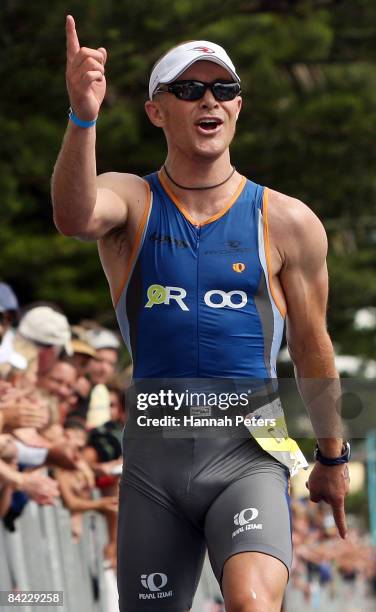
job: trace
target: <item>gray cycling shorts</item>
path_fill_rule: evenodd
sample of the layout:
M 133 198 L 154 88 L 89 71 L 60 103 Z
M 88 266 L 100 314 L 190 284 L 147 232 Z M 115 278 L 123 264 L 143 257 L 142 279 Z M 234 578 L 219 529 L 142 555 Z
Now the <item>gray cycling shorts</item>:
M 220 585 L 225 561 L 235 554 L 247 551 L 261 552 L 281 560 L 289 571 L 292 559 L 291 526 L 287 468 L 263 451 L 251 437 L 243 438 L 220 437 L 216 438 L 191 437 L 187 438 L 130 438 L 125 434 L 124 444 L 125 468 L 120 486 L 120 497 L 118 539 L 118 583 L 120 612 L 182 612 L 190 608 L 199 581 L 206 549 L 215 575 Z

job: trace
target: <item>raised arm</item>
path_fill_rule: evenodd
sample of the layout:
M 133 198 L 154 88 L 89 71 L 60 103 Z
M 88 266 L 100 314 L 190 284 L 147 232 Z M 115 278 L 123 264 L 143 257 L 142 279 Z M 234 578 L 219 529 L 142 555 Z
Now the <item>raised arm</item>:
M 90 127 L 83 127 L 70 120 L 59 156 L 56 163 L 52 179 L 52 195 L 54 222 L 61 233 L 88 239 L 99 239 L 117 226 L 124 225 L 127 219 L 129 200 L 128 194 L 145 194 L 145 188 L 141 178 L 131 175 L 108 173 L 97 178 L 95 146 L 96 142 L 96 129 L 95 124 Z M 67 56 L 66 79 L 70 103 L 75 116 L 82 122 L 92 122 L 97 118 L 104 98 L 106 89 L 105 68 L 107 54 L 105 48 L 91 49 L 80 46 L 73 17 L 67 15 L 66 26 Z

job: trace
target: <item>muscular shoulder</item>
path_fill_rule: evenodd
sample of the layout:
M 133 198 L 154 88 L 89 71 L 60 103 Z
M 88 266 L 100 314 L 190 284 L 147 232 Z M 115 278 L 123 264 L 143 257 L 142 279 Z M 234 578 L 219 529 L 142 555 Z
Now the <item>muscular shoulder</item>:
M 100 243 L 103 245 L 111 246 L 122 244 L 128 232 L 132 234 L 135 224 L 137 225 L 142 215 L 147 202 L 149 188 L 147 182 L 139 176 L 125 173 L 109 172 L 97 176 L 97 184 L 101 199 L 105 202 L 110 202 L 114 197 L 126 204 L 127 213 L 125 218 L 122 223 L 118 224 L 102 237 Z
M 114 193 L 130 206 L 140 198 L 145 198 L 145 180 L 136 175 L 127 173 L 107 172 L 97 176 L 97 189 Z
M 325 230 L 322 223 L 315 213 L 305 204 L 297 199 L 273 190 L 268 189 L 268 218 L 270 237 L 280 253 L 284 266 L 303 262 L 312 257 L 322 259 L 326 257 L 327 249 L 327 240 Z
M 112 197 L 121 202 L 126 202 L 127 213 L 120 223 L 116 224 L 98 240 L 98 250 L 102 265 L 110 286 L 112 296 L 115 303 L 123 282 L 125 266 L 129 260 L 137 233 L 148 205 L 150 191 L 147 181 L 135 175 L 111 172 L 98 176 L 98 190 L 104 203 L 111 202 Z

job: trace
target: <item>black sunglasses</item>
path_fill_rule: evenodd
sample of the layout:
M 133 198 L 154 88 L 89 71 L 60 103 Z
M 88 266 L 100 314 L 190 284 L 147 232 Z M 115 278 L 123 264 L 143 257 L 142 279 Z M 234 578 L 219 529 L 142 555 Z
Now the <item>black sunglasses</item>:
M 229 101 L 235 99 L 241 92 L 240 84 L 236 82 L 227 82 L 215 81 L 211 83 L 193 80 L 181 80 L 164 86 L 158 87 L 154 93 L 154 95 L 161 93 L 171 93 L 181 100 L 190 101 L 200 100 L 204 95 L 207 89 L 211 89 L 210 90 L 217 101 Z

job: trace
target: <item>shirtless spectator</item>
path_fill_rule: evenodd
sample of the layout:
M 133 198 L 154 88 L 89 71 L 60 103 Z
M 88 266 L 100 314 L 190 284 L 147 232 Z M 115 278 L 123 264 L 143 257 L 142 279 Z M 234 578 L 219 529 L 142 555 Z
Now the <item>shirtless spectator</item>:
M 84 467 L 85 463 L 83 462 L 78 469 L 71 471 L 64 470 L 60 468 L 55 470 L 56 478 L 59 484 L 63 501 L 65 505 L 70 511 L 72 515 L 72 534 L 76 542 L 79 538 L 82 530 L 82 513 L 89 510 L 94 510 L 99 511 L 105 514 L 117 512 L 117 497 L 103 497 L 99 499 L 92 499 L 92 493 L 94 482 L 89 470 Z M 72 419 L 67 421 L 65 425 L 65 432 L 66 442 L 82 459 L 82 453 L 87 441 L 87 434 L 83 425 L 79 422 Z

